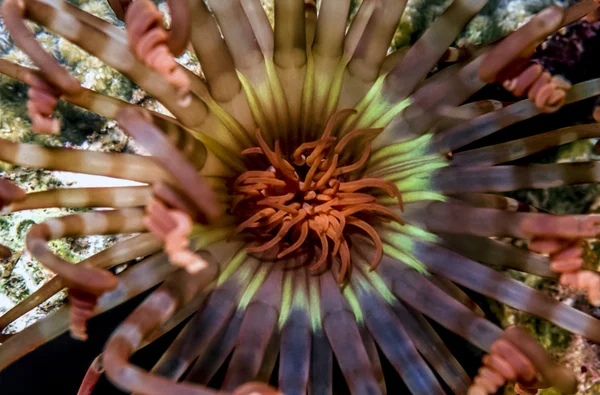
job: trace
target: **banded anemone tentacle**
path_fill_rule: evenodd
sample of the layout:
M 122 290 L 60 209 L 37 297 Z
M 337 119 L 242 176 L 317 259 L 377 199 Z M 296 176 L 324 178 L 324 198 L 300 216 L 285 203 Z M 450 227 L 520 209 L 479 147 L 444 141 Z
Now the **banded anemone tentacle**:
M 63 188 L 31 193 L 27 194 L 22 201 L 13 203 L 1 209 L 3 213 L 7 214 L 24 210 L 57 207 L 71 208 L 100 207 L 120 208 L 145 206 L 148 203 L 152 195 L 152 188 L 147 186 L 135 186 L 131 187 L 121 187 L 117 188 L 111 187 L 83 188 Z
M 598 181 L 598 162 L 581 162 L 549 164 L 517 165 L 513 166 L 509 165 L 488 167 L 447 167 L 438 169 L 427 182 L 436 190 L 442 193 L 451 195 L 456 194 L 488 192 L 508 192 L 523 189 L 531 189 L 550 188 L 571 185 L 592 183 Z M 404 186 L 401 180 L 396 184 L 400 189 Z M 419 183 L 415 183 L 415 187 L 420 187 Z
M 245 252 L 240 251 L 225 269 L 218 286 L 211 294 L 202 310 L 195 314 L 165 353 L 152 369 L 152 373 L 175 379 L 181 377 L 199 355 L 203 355 L 213 342 L 227 327 L 238 306 L 239 301 L 246 292 L 252 294 L 264 279 L 264 270 L 257 274 L 255 273 L 259 265 L 258 261 L 252 259 L 247 262 Z M 248 285 L 245 281 L 246 277 L 256 277 L 252 288 L 246 289 L 240 289 L 241 284 Z M 243 265 L 243 269 L 233 273 L 227 271 Z M 228 279 L 225 275 L 232 275 Z
M 128 262 L 134 259 L 150 255 L 159 251 L 161 247 L 160 242 L 151 234 L 145 233 L 120 242 L 78 263 L 80 265 L 102 269 L 109 269 L 117 265 Z M 66 287 L 65 283 L 61 276 L 55 276 L 16 306 L 0 316 L 0 332 L 17 319 L 41 304 Z
M 145 230 L 143 223 L 143 210 L 135 208 L 118 210 L 90 212 L 81 214 L 75 214 L 49 220 L 41 224 L 32 226 L 26 241 L 28 250 L 43 264 L 62 278 L 67 285 L 98 296 L 109 290 L 113 289 L 118 285 L 115 276 L 103 270 L 96 268 L 79 265 L 73 265 L 54 254 L 47 243 L 52 240 L 60 239 L 66 237 L 76 237 L 94 235 L 124 233 L 137 233 Z
M 396 303 L 392 304 L 392 308 L 404 326 L 418 350 L 435 370 L 438 374 L 456 395 L 465 393 L 471 381 L 468 375 L 460 364 L 456 359 L 432 326 L 420 313 L 405 306 L 399 300 Z
M 406 1 L 391 1 L 387 0 L 379 2 L 373 12 L 358 42 L 355 50 L 346 68 L 337 108 L 354 108 L 358 103 L 368 92 L 380 75 L 380 70 L 388 53 L 388 44 L 392 39 L 406 6 Z
M 199 126 L 205 122 L 209 111 L 206 106 L 197 96 L 193 95 L 189 106 L 181 106 L 177 100 L 178 96 L 176 89 L 157 73 L 151 70 L 135 59 L 127 45 L 126 38 L 119 29 L 115 29 L 113 25 L 89 14 L 72 5 L 65 3 L 58 4 L 42 2 L 34 0 L 24 0 L 26 5 L 26 18 L 44 26 L 83 48 L 91 54 L 95 55 L 117 70 L 123 73 L 153 96 L 157 98 L 186 126 Z
M 314 40 L 308 59 L 314 63 L 313 81 L 306 79 L 305 84 L 305 91 L 311 90 L 314 96 L 307 96 L 313 100 L 307 104 L 309 112 L 306 118 L 313 119 L 311 124 L 302 137 L 307 141 L 315 136 L 317 129 L 327 121 L 327 115 L 324 109 L 328 99 L 331 86 L 333 82 L 338 62 L 343 55 L 346 36 L 346 27 L 351 0 L 323 0 L 321 5 L 317 22 Z
M 298 276 L 287 274 L 284 279 L 282 296 L 283 300 L 279 319 L 280 337 L 279 387 L 284 394 L 303 394 L 307 392 L 310 380 L 310 367 L 312 340 L 311 315 L 309 302 L 308 271 L 301 271 Z
M 141 346 L 144 337 L 166 320 L 176 311 L 178 307 L 187 302 L 198 292 L 218 276 L 218 263 L 207 257 L 208 267 L 193 276 L 182 270 L 177 271 L 166 280 L 164 284 L 150 295 L 129 317 L 126 321 L 119 326 L 107 343 L 103 354 L 107 376 L 120 387 L 129 391 L 150 394 L 162 394 L 172 392 L 195 394 L 211 394 L 215 392 L 204 388 L 188 385 L 179 385 L 167 379 L 158 377 L 144 372 L 140 369 L 129 364 L 129 358 L 137 348 Z
M 270 83 L 279 84 L 270 79 L 278 77 L 267 74 L 266 66 L 268 61 L 266 58 L 272 56 L 273 46 L 273 33 L 266 18 L 260 18 L 259 12 L 263 12 L 260 5 L 253 0 L 243 2 L 248 8 L 261 9 L 253 15 L 257 17 L 253 26 L 246 10 L 240 2 L 231 0 L 221 1 L 209 0 L 208 4 L 213 12 L 221 28 L 223 36 L 231 54 L 241 82 L 250 104 L 250 109 L 259 126 L 267 136 L 278 136 L 278 117 L 274 95 Z M 270 35 L 267 30 L 271 30 Z
M 550 261 L 548 257 L 543 255 L 534 253 L 497 240 L 490 239 L 486 237 L 481 237 L 465 235 L 445 234 L 441 236 L 447 247 L 478 262 L 488 265 L 507 268 L 547 278 L 557 278 L 557 275 L 550 268 Z
M 436 122 L 443 119 L 449 108 L 459 105 L 481 89 L 484 85 L 479 79 L 477 73 L 481 62 L 486 52 L 474 59 L 465 63 L 452 66 L 440 72 L 445 74 L 446 78 L 432 78 L 432 81 L 425 81 L 422 87 L 417 90 L 407 101 L 397 106 L 406 108 L 402 114 L 391 119 L 385 119 L 377 122 L 385 125 L 385 121 L 389 122 L 386 126 L 380 138 L 375 141 L 374 147 L 381 148 L 388 144 L 393 144 L 399 141 L 412 141 L 416 138 L 421 136 L 435 126 Z
M 253 139 L 251 131 L 255 130 L 258 122 L 253 118 L 248 101 L 237 73 L 233 58 L 225 41 L 222 36 L 214 17 L 207 7 L 204 1 L 196 0 L 189 0 L 192 18 L 191 33 L 191 43 L 202 66 L 202 70 L 207 83 L 210 94 L 214 100 L 230 114 L 238 120 L 249 138 Z M 266 126 L 261 123 L 260 126 L 262 130 Z
M 361 336 L 362 342 L 369 357 L 374 375 L 379 384 L 380 389 L 383 395 L 387 394 L 387 390 L 385 381 L 385 377 L 381 363 L 381 358 L 380 360 L 377 344 L 369 331 L 363 323 L 359 327 L 359 331 Z
M 471 206 L 482 208 L 498 209 L 507 211 L 518 212 L 543 212 L 547 213 L 549 212 L 528 204 L 524 203 L 512 198 L 499 195 L 482 193 L 470 193 L 468 194 L 463 194 L 455 196 L 457 200 L 453 200 L 452 203 L 460 203 L 461 201 Z
M 123 21 L 125 16 L 125 12 L 126 12 L 128 6 L 131 4 L 132 0 L 107 0 L 116 17 L 120 20 Z
M 6 207 L 23 200 L 26 196 L 26 192 L 11 182 L 4 178 L 0 178 L 0 213 L 4 210 L 8 210 Z M 7 247 L 1 244 L 0 245 L 0 259 L 9 259 L 12 255 L 12 251 Z
M 227 328 L 220 336 L 204 353 L 200 355 L 188 374 L 185 376 L 185 380 L 201 384 L 207 385 L 227 359 L 233 350 L 236 344 L 244 315 L 244 311 L 238 310 L 228 324 Z
M 235 257 L 236 253 L 240 250 L 241 246 L 240 242 L 231 242 L 223 241 L 223 232 L 220 234 L 205 234 L 198 240 L 191 239 L 195 245 L 191 248 L 196 252 L 205 250 L 220 263 L 220 270 L 222 273 Z M 147 337 L 144 342 L 143 347 L 148 345 L 182 323 L 190 317 L 202 307 L 213 288 L 217 285 L 213 282 L 210 286 L 204 289 L 204 292 L 197 294 L 194 298 L 184 305 L 168 320 L 162 324 Z M 201 255 L 197 255 L 202 259 Z
M 565 394 L 574 394 L 577 390 L 577 380 L 573 374 L 553 361 L 529 334 L 520 328 L 516 327 L 509 327 L 497 341 L 492 345 L 490 353 L 483 358 L 484 365 L 479 371 L 479 375 L 475 378 L 474 383 L 469 389 L 468 395 L 485 395 L 489 393 L 494 393 L 508 380 L 517 380 L 515 391 L 522 394 L 537 393 L 538 388 L 547 388 L 553 385 Z
M 371 368 L 369 358 L 361 339 L 357 324 L 362 322 L 362 317 L 355 315 L 348 300 L 339 293 L 337 284 L 331 274 L 325 274 L 320 277 L 319 282 L 321 322 L 329 343 L 348 385 L 351 392 L 358 393 L 378 393 L 379 385 Z M 345 292 L 351 292 L 350 288 L 346 288 Z
M 479 72 L 481 80 L 487 83 L 492 83 L 497 81 L 504 82 L 502 75 L 510 64 L 521 59 L 528 58 L 533 52 L 536 46 L 549 35 L 560 28 L 565 16 L 565 11 L 560 7 L 547 7 L 535 16 L 526 24 L 496 45 L 482 63 Z
M 451 162 L 453 166 L 491 166 L 517 160 L 544 150 L 548 148 L 567 144 L 575 141 L 600 137 L 600 125 L 596 123 L 590 124 L 573 126 L 520 139 L 488 147 L 484 147 L 453 154 Z
M 535 104 L 528 100 L 523 100 L 497 111 L 483 115 L 472 120 L 458 125 L 450 129 L 441 131 L 433 137 L 433 141 L 430 147 L 431 152 L 448 153 L 497 132 L 502 129 L 533 117 L 539 115 L 540 113 Z M 569 104 L 595 96 L 600 93 L 600 80 L 590 80 L 573 86 L 566 96 L 565 104 Z
M 600 7 L 600 3 L 595 0 L 584 0 L 580 2 L 568 8 L 567 8 L 563 22 L 563 27 L 575 22 L 588 15 L 593 13 Z
M 365 286 L 367 281 L 374 286 L 385 299 L 399 319 L 414 345 L 440 377 L 444 380 L 455 394 L 465 393 L 470 384 L 470 379 L 464 370 L 444 344 L 441 338 L 426 320 L 416 311 L 411 311 L 391 295 L 391 289 L 381 288 L 385 282 L 376 272 L 366 271 L 366 261 L 374 252 L 364 253 L 369 250 L 363 250 L 364 256 L 360 258 L 365 264 L 357 266 L 365 278 L 361 281 Z M 455 299 L 466 305 L 475 305 L 465 294 L 462 300 L 450 291 L 449 284 L 442 284 L 441 288 Z M 437 280 L 432 276 L 431 281 Z M 483 311 L 479 315 L 484 316 Z
M 131 154 L 95 152 L 77 150 L 68 148 L 44 147 L 34 144 L 16 143 L 0 138 L 0 160 L 21 166 L 96 175 L 118 178 L 145 183 L 152 183 L 169 179 L 168 173 L 150 158 Z
M 106 293 L 98 299 L 98 303 L 93 315 L 96 316 L 113 308 L 129 300 L 162 282 L 167 276 L 175 270 L 174 266 L 170 265 L 164 254 L 155 254 L 119 275 L 119 283 L 116 289 Z M 47 319 L 39 321 L 24 329 L 16 335 L 12 336 L 2 343 L 2 351 L 0 355 L 0 370 L 5 368 L 37 348 L 68 331 L 70 308 L 66 306 L 50 314 Z
M 85 375 L 77 395 L 91 395 L 97 383 L 104 372 L 102 353 L 99 356 L 94 359 Z
M 444 391 L 432 372 L 415 347 L 405 330 L 403 324 L 393 312 L 387 301 L 370 286 L 367 279 L 360 274 L 355 272 L 352 277 L 352 287 L 364 313 L 365 324 L 377 342 L 382 351 L 398 372 L 411 392 L 416 393 L 444 394 Z
M 230 391 L 247 381 L 253 381 L 258 375 L 271 338 L 277 327 L 281 305 L 281 291 L 283 279 L 283 268 L 273 268 L 265 277 L 264 281 L 252 297 L 245 308 L 246 312 L 242 321 L 237 341 L 222 386 L 224 390 Z
M 429 278 L 431 282 L 435 284 L 436 286 L 474 312 L 483 317 L 485 317 L 485 313 L 483 311 L 475 301 L 464 291 L 457 285 L 443 277 L 431 274 Z
M 465 205 L 442 202 L 429 202 L 421 204 L 413 204 L 424 206 L 424 213 L 418 209 L 412 212 L 413 205 L 407 206 L 405 218 L 421 222 L 428 231 L 436 233 L 444 233 L 465 234 L 486 237 L 511 237 L 529 239 L 537 237 L 568 239 L 595 238 L 600 232 L 600 216 L 592 215 L 569 215 L 561 216 L 542 213 L 508 212 L 504 210 L 470 207 Z M 456 220 L 466 224 L 466 228 L 456 226 Z
M 201 176 L 197 174 L 196 170 L 167 139 L 160 130 L 150 123 L 140 111 L 132 109 L 122 109 L 117 116 L 117 119 L 124 129 L 146 148 L 177 182 L 178 186 L 195 205 L 198 211 L 198 215 L 204 215 L 211 221 L 220 214 L 220 210 L 216 198 L 212 191 Z
M 386 77 L 379 93 L 375 96 L 367 109 L 360 115 L 356 125 L 360 127 L 368 127 L 377 126 L 377 122 L 385 124 L 407 107 L 401 102 L 408 97 L 427 75 L 463 28 L 480 10 L 485 5 L 486 0 L 469 1 L 461 0 L 455 0 L 438 19 L 434 22 L 411 48 L 402 60 Z
M 190 18 L 187 11 L 187 3 L 183 2 L 173 9 L 177 14 L 173 16 L 172 25 L 174 29 L 168 34 L 163 27 L 163 15 L 153 3 L 147 0 L 140 0 L 133 3 L 127 10 L 125 14 L 125 20 L 128 36 L 128 44 L 138 60 L 156 72 L 177 89 L 179 104 L 184 108 L 191 102 L 190 89 L 190 82 L 184 70 L 178 67 L 177 62 L 172 58 L 175 50 L 179 55 L 187 45 L 187 40 L 189 36 Z
M 498 110 L 504 107 L 504 105 L 501 101 L 486 99 L 463 104 L 457 107 L 450 106 L 440 107 L 437 112 L 440 115 L 444 117 L 437 122 L 435 126 L 435 131 L 444 130 L 449 129 L 458 125 L 463 122 L 471 120 L 478 117 Z
M 294 0 L 278 0 L 274 2 L 275 12 L 274 43 L 273 60 L 286 97 L 289 115 L 289 128 L 293 136 L 297 139 L 301 116 L 304 81 L 306 73 L 308 59 L 306 54 L 307 48 L 307 37 L 305 15 L 305 2 Z M 280 127 L 286 127 L 285 123 Z
M 214 140 L 205 135 L 198 137 L 196 132 L 194 135 L 174 118 L 152 111 L 147 112 L 152 118 L 154 123 L 168 136 L 169 140 L 183 152 L 188 160 L 192 162 L 197 168 L 202 168 L 205 164 L 209 160 L 213 150 L 207 151 L 204 141 L 208 145 L 214 147 Z M 108 118 L 115 118 L 121 109 L 127 107 L 134 107 L 133 105 L 115 98 L 109 97 L 88 89 L 82 88 L 80 92 L 75 95 L 64 94 L 61 98 L 70 103 Z M 14 79 L 22 82 L 26 82 L 26 74 L 35 70 L 11 62 L 4 59 L 0 59 L 0 72 Z
M 82 89 L 78 80 L 73 77 L 58 63 L 56 59 L 45 51 L 35 38 L 34 34 L 24 22 L 27 10 L 27 3 L 23 1 L 9 0 L 2 4 L 2 13 L 8 30 L 15 39 L 15 44 L 24 50 L 41 70 L 41 74 L 30 73 L 25 76 L 31 86 L 29 91 L 30 103 L 28 107 L 29 114 L 32 119 L 34 131 L 46 133 L 58 133 L 60 129 L 58 121 L 51 119 L 58 97 L 63 93 L 74 95 L 79 93 Z
M 501 334 L 501 329 L 453 298 L 447 294 L 421 274 L 412 269 L 407 265 L 391 258 L 385 257 L 377 268 L 377 272 L 386 282 L 389 288 L 395 296 L 407 305 L 472 343 L 483 350 L 489 350 L 492 344 Z
M 477 292 L 500 301 L 509 306 L 543 318 L 558 326 L 591 339 L 598 339 L 600 321 L 550 297 L 502 274 L 490 269 L 442 247 L 431 244 L 417 243 L 416 255 L 426 267 L 430 271 L 445 277 L 458 284 Z M 510 293 L 504 292 L 510 288 Z

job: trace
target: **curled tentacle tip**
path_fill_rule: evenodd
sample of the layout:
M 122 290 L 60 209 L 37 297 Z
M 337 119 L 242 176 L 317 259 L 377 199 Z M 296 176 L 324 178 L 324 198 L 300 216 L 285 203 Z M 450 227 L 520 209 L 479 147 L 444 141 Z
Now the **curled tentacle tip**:
M 127 10 L 125 14 L 125 20 L 127 27 L 129 45 L 136 57 L 147 66 L 159 74 L 176 89 L 178 97 L 177 104 L 183 107 L 188 107 L 191 103 L 192 98 L 189 91 L 190 83 L 189 78 L 176 62 L 173 53 L 168 45 L 170 36 L 163 27 L 163 15 L 153 3 L 148 0 L 136 0 Z
M 587 292 L 589 303 L 594 306 L 600 306 L 600 275 L 599 273 L 586 270 L 578 270 L 580 271 L 563 273 L 559 280 L 560 284 L 569 288 Z
M 70 333 L 72 338 L 82 341 L 87 341 L 88 337 L 87 332 L 87 322 L 94 314 L 94 310 L 97 304 L 97 296 L 87 292 L 71 289 L 69 292 L 69 298 L 71 307 L 70 312 Z

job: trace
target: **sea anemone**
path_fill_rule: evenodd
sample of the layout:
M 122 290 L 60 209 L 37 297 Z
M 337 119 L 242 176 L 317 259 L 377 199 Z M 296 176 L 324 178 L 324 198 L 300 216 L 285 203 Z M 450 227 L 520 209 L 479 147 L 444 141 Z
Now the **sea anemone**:
M 373 394 L 387 392 L 378 349 L 398 372 L 412 394 L 444 394 L 438 376 L 455 394 L 492 394 L 507 381 L 517 381 L 524 393 L 553 385 L 565 394 L 577 391 L 575 375 L 554 362 L 525 330 L 515 327 L 503 330 L 485 318 L 463 288 L 545 319 L 573 333 L 600 343 L 600 321 L 494 270 L 499 266 L 559 280 L 564 284 L 589 290 L 590 301 L 599 304 L 597 274 L 581 271 L 581 240 L 600 234 L 600 215 L 553 215 L 496 193 L 595 182 L 600 174 L 596 163 L 517 165 L 506 164 L 557 145 L 600 136 L 599 124 L 581 125 L 478 148 L 462 148 L 514 124 L 600 93 L 600 79 L 573 86 L 528 61 L 534 50 L 548 35 L 596 10 L 598 3 L 585 0 L 570 8 L 549 7 L 508 37 L 483 48 L 448 48 L 486 0 L 455 0 L 411 47 L 387 52 L 407 2 L 398 0 L 364 0 L 348 27 L 349 0 L 275 0 L 274 30 L 258 0 L 206 0 L 169 1 L 172 28 L 167 30 L 156 7 L 147 0 L 109 1 L 117 16 L 126 22 L 126 31 L 60 0 L 4 0 L 3 19 L 16 44 L 30 56 L 39 71 L 0 60 L 0 72 L 31 85 L 29 109 L 35 131 L 55 134 L 60 126 L 51 116 L 59 98 L 114 120 L 152 155 L 116 154 L 47 147 L 0 140 L 0 159 L 17 165 L 122 178 L 146 184 L 134 187 L 59 189 L 25 195 L 2 181 L 4 213 L 48 207 L 111 208 L 69 215 L 32 226 L 27 236 L 28 251 L 58 275 L 0 319 L 1 329 L 66 286 L 71 304 L 7 339 L 0 347 L 0 369 L 70 328 L 74 338 L 87 339 L 86 321 L 161 283 L 116 330 L 84 380 L 80 393 L 89 393 L 102 370 L 115 385 L 131 393 L 152 394 L 270 393 L 276 391 L 256 382 L 268 382 L 279 360 L 275 384 L 284 394 L 335 394 L 332 373 L 334 356 L 352 394 Z M 170 116 L 152 112 L 84 88 L 38 44 L 23 19 L 33 21 L 71 41 L 126 75 L 168 109 Z M 74 266 L 55 255 L 48 246 L 50 240 L 101 234 L 137 234 Z M 473 383 L 426 317 L 489 353 Z M 132 353 L 192 317 L 150 373 L 130 363 Z M 495 82 L 528 99 L 508 105 L 488 100 L 462 104 L 487 84 Z M 190 44 L 203 69 L 201 78 L 174 61 Z M 228 370 L 219 390 L 205 387 L 225 362 Z M 117 276 L 106 270 L 139 257 L 146 258 Z M 532 252 L 501 242 L 498 237 L 527 239 Z

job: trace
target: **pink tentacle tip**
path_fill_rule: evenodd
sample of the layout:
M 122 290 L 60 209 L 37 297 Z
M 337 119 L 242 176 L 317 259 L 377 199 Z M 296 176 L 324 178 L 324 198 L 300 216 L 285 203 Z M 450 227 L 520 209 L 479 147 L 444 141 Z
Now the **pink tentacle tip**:
M 165 251 L 168 255 L 171 263 L 176 266 L 183 268 L 191 274 L 194 274 L 207 267 L 208 263 L 202 258 L 189 249 L 190 243 L 188 238 L 192 231 L 193 222 L 190 216 L 186 213 L 182 211 L 174 209 L 169 209 L 156 199 L 148 208 L 146 217 L 144 221 L 148 229 L 155 235 L 163 241 Z
M 536 106 L 542 113 L 552 113 L 557 111 L 566 103 L 566 95 L 571 86 L 569 82 L 558 76 L 552 77 L 548 72 L 544 72 L 542 68 L 539 64 L 531 64 L 516 76 L 506 80 L 502 84 L 505 89 L 511 92 L 517 97 L 527 96 Z
M 467 395 L 484 395 L 495 394 L 499 388 L 508 382 L 517 380 L 519 382 L 515 386 L 515 391 L 519 394 L 536 394 L 539 385 L 541 381 L 537 378 L 538 374 L 534 365 L 531 360 L 524 355 L 513 343 L 501 338 L 495 341 L 491 346 L 490 353 L 483 358 L 483 364 L 468 391 Z
M 563 286 L 575 290 L 587 292 L 589 303 L 595 306 L 600 306 L 600 273 L 587 270 L 581 270 L 584 263 L 583 258 L 583 244 L 581 241 L 555 240 L 545 240 L 541 239 L 531 243 L 530 248 L 535 251 L 550 254 L 550 269 L 556 273 L 560 273 L 559 283 Z
M 58 119 L 53 118 L 53 113 L 60 97 L 60 92 L 55 88 L 38 76 L 34 76 L 25 80 L 31 85 L 28 91 L 29 100 L 27 106 L 28 114 L 32 121 L 32 129 L 35 133 L 48 134 L 56 134 L 60 133 L 60 123 Z
M 94 314 L 97 303 L 97 296 L 82 291 L 74 290 L 69 290 L 69 296 L 71 308 L 70 311 L 70 332 L 72 337 L 77 340 L 86 341 L 88 337 L 87 330 L 87 322 Z
M 185 71 L 177 63 L 167 44 L 169 36 L 161 23 L 162 15 L 156 6 L 148 0 L 138 0 L 128 7 L 125 17 L 127 29 L 133 32 L 138 32 L 142 34 L 129 34 L 129 45 L 133 52 L 140 61 L 160 75 L 175 88 L 178 97 L 177 104 L 183 107 L 191 105 L 192 97 L 190 91 L 190 81 Z

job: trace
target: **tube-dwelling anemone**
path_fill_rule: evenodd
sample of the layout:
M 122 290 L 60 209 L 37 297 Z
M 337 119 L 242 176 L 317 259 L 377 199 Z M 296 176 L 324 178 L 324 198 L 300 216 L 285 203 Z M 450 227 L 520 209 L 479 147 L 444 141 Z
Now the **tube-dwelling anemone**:
M 499 266 L 550 278 L 588 290 L 591 301 L 598 302 L 593 273 L 581 272 L 581 240 L 600 234 L 600 215 L 552 215 L 493 193 L 594 182 L 600 178 L 597 163 L 505 165 L 553 146 L 600 136 L 600 125 L 582 125 L 470 150 L 459 149 L 514 124 L 600 93 L 599 79 L 572 86 L 527 63 L 533 49 L 550 34 L 597 9 L 596 2 L 585 0 L 569 9 L 547 8 L 510 36 L 490 46 L 467 51 L 448 48 L 486 0 L 455 0 L 412 47 L 387 52 L 405 6 L 404 0 L 364 0 L 347 29 L 350 0 L 322 0 L 319 8 L 310 0 L 275 0 L 274 30 L 258 0 L 169 1 L 173 29 L 164 30 L 161 15 L 148 0 L 109 1 L 118 17 L 126 21 L 127 32 L 60 0 L 4 0 L 3 20 L 18 46 L 31 56 L 39 71 L 0 60 L 0 72 L 31 85 L 29 110 L 37 130 L 51 134 L 60 126 L 50 118 L 59 98 L 118 121 L 122 128 L 148 150 L 152 156 L 69 150 L 0 140 L 0 159 L 17 165 L 123 178 L 147 184 L 139 187 L 51 190 L 24 196 L 14 191 L 0 194 L 5 213 L 47 207 L 113 208 L 70 215 L 33 226 L 26 239 L 31 254 L 58 275 L 0 319 L 1 329 L 66 286 L 71 304 L 7 339 L 0 347 L 0 369 L 71 328 L 74 337 L 86 339 L 86 320 L 162 283 L 116 330 L 83 382 L 82 392 L 89 393 L 102 367 L 115 386 L 137 394 L 269 393 L 272 389 L 248 382 L 269 382 L 278 360 L 277 388 L 285 394 L 333 394 L 332 365 L 336 360 L 352 394 L 387 393 L 380 357 L 388 359 L 413 394 L 444 394 L 438 376 L 455 394 L 492 394 L 507 381 L 518 381 L 522 390 L 554 386 L 566 394 L 577 391 L 575 376 L 555 363 L 522 328 L 501 329 L 486 319 L 461 286 L 547 320 L 573 333 L 600 343 L 600 322 L 491 268 Z M 151 112 L 83 88 L 38 45 L 23 19 L 31 20 L 68 39 L 129 77 L 169 109 L 171 116 Z M 100 234 L 137 234 L 74 266 L 54 255 L 47 245 L 49 240 Z M 473 383 L 426 318 L 436 322 L 489 353 Z M 129 363 L 131 354 L 192 316 L 150 373 Z M 526 99 L 506 106 L 492 101 L 464 102 L 488 83 L 496 82 Z M 189 43 L 201 63 L 202 79 L 173 61 Z M 498 241 L 497 236 L 531 240 L 532 253 Z M 205 387 L 224 363 L 229 363 L 220 389 Z M 106 270 L 138 257 L 147 257 L 117 276 Z M 430 76 L 439 60 L 456 63 Z

